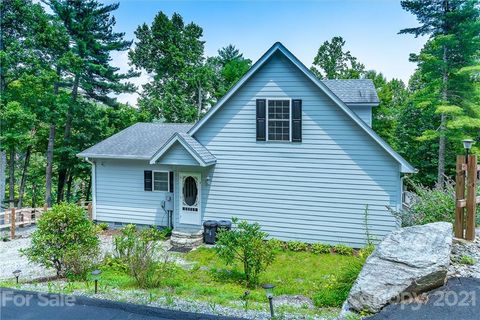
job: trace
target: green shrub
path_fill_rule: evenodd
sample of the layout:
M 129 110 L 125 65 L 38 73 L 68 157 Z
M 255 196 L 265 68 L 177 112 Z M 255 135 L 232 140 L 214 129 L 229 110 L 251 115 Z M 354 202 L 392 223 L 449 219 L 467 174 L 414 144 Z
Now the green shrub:
M 97 226 L 98 230 L 103 231 L 105 231 L 109 229 L 109 225 L 106 223 L 101 223 L 97 224 Z
M 474 258 L 468 255 L 462 255 L 459 261 L 459 263 L 467 265 L 474 265 L 476 262 Z
M 395 217 L 401 222 L 402 227 L 427 224 L 428 223 L 441 221 L 452 222 L 454 221 L 454 216 L 455 206 L 454 195 L 455 193 L 454 188 L 451 184 L 447 184 L 444 189 L 439 189 L 435 188 L 431 189 L 406 180 L 412 187 L 417 197 L 409 209 L 398 211 L 399 212 L 390 209 Z
M 258 283 L 259 275 L 274 261 L 275 255 L 275 251 L 272 247 L 270 241 L 266 241 L 268 234 L 261 231 L 259 223 L 250 224 L 245 221 L 238 222 L 238 219 L 234 218 L 231 220 L 238 226 L 230 231 L 222 230 L 218 233 L 218 238 L 216 248 L 217 255 L 228 265 L 232 265 L 238 261 L 243 267 L 247 287 L 255 287 Z
M 333 246 L 333 248 L 334 252 L 340 255 L 344 255 L 348 256 L 353 255 L 353 248 L 350 247 L 344 244 L 337 244 Z
M 161 241 L 166 239 L 166 234 L 164 231 L 156 229 L 155 227 L 144 228 L 139 230 L 134 224 L 130 224 L 120 229 L 120 233 L 114 237 L 114 253 L 115 257 L 122 259 L 128 260 L 129 259 L 136 244 L 137 240 L 141 239 L 147 241 L 147 240 L 154 241 Z
M 287 246 L 290 251 L 298 252 L 307 251 L 308 249 L 308 244 L 298 241 L 289 241 L 288 243 L 287 241 Z
M 277 239 L 270 239 L 268 241 L 272 249 L 272 250 L 279 251 L 285 250 L 285 243 Z
M 96 261 L 99 251 L 99 240 L 97 236 L 95 226 L 88 218 L 84 208 L 72 204 L 63 203 L 56 205 L 50 210 L 44 213 L 37 222 L 37 228 L 32 235 L 31 246 L 21 252 L 32 262 L 38 263 L 48 268 L 54 268 L 59 276 L 79 276 L 84 278 L 89 270 Z
M 120 234 L 114 237 L 114 250 L 115 258 L 121 261 L 126 267 L 129 273 L 135 280 L 138 286 L 142 288 L 154 288 L 160 286 L 165 279 L 170 276 L 175 268 L 175 264 L 166 260 L 161 263 L 155 260 L 160 249 L 160 241 L 165 240 L 165 232 L 152 227 L 151 228 L 137 229 L 135 225 L 130 224 L 121 229 Z M 117 266 L 121 266 L 121 263 L 116 262 Z
M 326 254 L 331 253 L 331 250 L 332 246 L 328 244 L 317 243 L 313 243 L 311 247 L 311 251 L 316 254 Z

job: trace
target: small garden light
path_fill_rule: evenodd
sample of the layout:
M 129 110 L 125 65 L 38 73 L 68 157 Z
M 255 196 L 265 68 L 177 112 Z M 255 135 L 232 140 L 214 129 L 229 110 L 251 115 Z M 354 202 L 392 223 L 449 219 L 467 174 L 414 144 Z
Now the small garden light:
M 474 142 L 474 140 L 470 139 L 465 139 L 462 141 L 466 154 L 466 163 L 468 163 L 468 157 L 470 149 L 471 149 Z
M 16 282 L 18 285 L 19 281 L 19 277 L 21 273 L 21 270 L 20 270 L 16 269 L 18 270 L 13 271 L 13 275 L 14 275 L 16 279 Z
M 264 290 L 265 288 L 267 299 L 268 297 L 269 302 L 271 317 L 274 318 L 273 300 L 273 290 L 275 286 L 271 284 L 265 284 L 262 286 Z
M 95 294 L 97 294 L 98 290 L 98 282 L 100 278 L 101 271 L 97 269 L 97 270 L 92 271 L 92 273 L 91 274 L 95 283 Z

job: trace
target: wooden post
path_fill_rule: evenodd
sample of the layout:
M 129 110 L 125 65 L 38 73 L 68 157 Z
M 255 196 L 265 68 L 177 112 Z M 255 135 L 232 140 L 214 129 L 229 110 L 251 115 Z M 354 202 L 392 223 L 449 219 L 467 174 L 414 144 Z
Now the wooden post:
M 92 213 L 92 204 L 90 203 L 89 202 L 87 208 L 88 212 L 88 216 L 91 221 L 93 216 Z
M 46 212 L 48 210 L 48 206 L 45 202 L 43 209 L 43 212 Z
M 468 155 L 467 176 L 467 193 L 466 204 L 467 212 L 466 235 L 466 239 L 471 241 L 475 240 L 476 214 L 476 200 L 477 178 L 477 155 Z
M 456 238 L 464 238 L 464 207 L 460 206 L 458 201 L 464 199 L 465 195 L 465 171 L 463 168 L 465 161 L 465 156 L 460 155 L 457 156 L 456 169 L 456 174 L 455 197 L 455 218 L 454 233 Z
M 15 234 L 16 222 L 15 211 L 15 207 L 12 207 L 11 210 L 11 214 L 10 221 L 11 219 L 10 235 L 12 240 L 15 239 Z

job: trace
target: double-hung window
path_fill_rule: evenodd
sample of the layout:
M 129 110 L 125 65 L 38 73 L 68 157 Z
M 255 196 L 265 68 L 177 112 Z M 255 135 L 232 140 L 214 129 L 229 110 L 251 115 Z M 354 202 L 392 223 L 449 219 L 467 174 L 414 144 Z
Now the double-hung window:
M 167 171 L 153 171 L 153 177 L 152 181 L 153 187 L 153 191 L 163 191 L 168 192 L 169 188 L 169 172 Z
M 290 106 L 291 100 L 287 99 L 278 99 L 273 100 L 269 99 L 267 102 L 267 136 L 269 141 L 290 141 L 290 129 L 291 117 Z

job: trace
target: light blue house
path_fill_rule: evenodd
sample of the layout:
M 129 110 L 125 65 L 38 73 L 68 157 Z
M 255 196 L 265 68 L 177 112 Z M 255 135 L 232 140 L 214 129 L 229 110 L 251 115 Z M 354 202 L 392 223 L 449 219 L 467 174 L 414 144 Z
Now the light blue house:
M 228 219 L 233 216 L 260 224 L 271 236 L 283 240 L 298 240 L 308 242 L 343 243 L 357 247 L 363 246 L 366 240 L 365 210 L 368 205 L 368 231 L 379 240 L 398 225 L 386 207 L 400 208 L 402 193 L 402 174 L 415 172 L 413 168 L 371 129 L 372 109 L 379 103 L 373 83 L 369 80 L 319 80 L 291 53 L 280 43 L 276 43 L 257 61 L 247 73 L 200 121 L 193 125 L 182 124 L 138 123 L 78 154 L 92 163 L 94 220 L 116 223 L 130 223 L 165 226 L 171 224 L 176 231 L 194 234 L 202 229 L 202 221 Z

